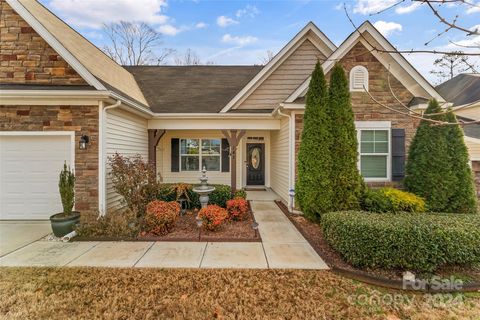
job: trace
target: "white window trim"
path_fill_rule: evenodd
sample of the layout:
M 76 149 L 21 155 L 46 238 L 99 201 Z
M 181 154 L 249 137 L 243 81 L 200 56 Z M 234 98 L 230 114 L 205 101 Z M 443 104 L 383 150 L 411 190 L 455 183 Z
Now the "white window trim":
M 366 67 L 359 65 L 357 65 L 350 70 L 349 79 L 349 83 L 350 91 L 355 92 L 364 92 L 369 90 L 369 73 Z M 363 85 L 365 86 L 366 90 L 363 88 L 355 88 L 353 87 L 354 81 L 353 76 L 355 71 L 358 71 L 356 70 L 361 70 L 364 74 L 365 75 L 364 79 L 364 83 Z
M 390 182 L 392 179 L 392 152 L 391 125 L 391 121 L 355 121 L 355 125 L 357 134 L 358 148 L 357 153 L 358 151 L 357 168 L 361 174 L 361 155 L 362 157 L 361 148 L 361 131 L 366 130 L 384 130 L 388 131 L 388 154 L 370 154 L 373 155 L 387 155 L 387 178 L 363 178 L 365 182 Z M 369 155 L 367 152 L 365 155 Z
M 220 140 L 220 154 L 218 155 L 219 159 L 219 170 L 208 170 L 211 172 L 222 172 L 222 148 L 221 150 L 222 139 L 220 138 L 179 138 L 179 172 L 201 172 L 202 170 L 202 140 Z M 181 141 L 184 140 L 198 140 L 199 142 L 199 153 L 198 155 L 186 154 L 182 154 L 181 151 Z M 182 156 L 195 156 L 199 158 L 199 169 L 198 171 L 190 170 L 182 170 Z M 208 154 L 204 156 L 217 156 L 217 155 L 208 155 Z

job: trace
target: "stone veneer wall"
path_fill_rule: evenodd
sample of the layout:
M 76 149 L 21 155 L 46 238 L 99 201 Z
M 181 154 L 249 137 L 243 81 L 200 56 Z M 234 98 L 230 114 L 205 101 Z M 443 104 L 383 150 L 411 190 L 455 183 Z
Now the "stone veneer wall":
M 87 83 L 64 61 L 62 57 L 55 52 L 4 0 L 0 0 L 0 83 L 5 84 L 66 85 L 87 85 Z
M 75 209 L 84 213 L 88 212 L 92 213 L 98 210 L 98 106 L 10 106 L 0 105 L 0 131 L 75 131 L 75 168 L 76 182 L 75 193 Z M 77 145 L 82 134 L 88 134 L 90 141 L 86 150 L 79 150 Z
M 367 68 L 369 75 L 369 92 L 379 101 L 399 110 L 405 110 L 392 95 L 388 86 L 388 71 L 361 43 L 357 43 L 340 61 L 345 69 L 348 78 L 350 70 L 355 66 L 361 65 Z M 392 128 L 401 128 L 405 129 L 406 139 L 406 151 L 408 154 L 408 149 L 419 122 L 412 118 L 389 110 L 375 103 L 366 93 L 358 92 L 351 92 L 351 101 L 356 121 L 392 121 Z M 390 82 L 395 95 L 406 105 L 414 96 L 396 79 L 390 74 Z M 298 155 L 298 151 L 301 139 L 301 133 L 303 129 L 303 115 L 298 113 L 295 117 L 295 137 L 296 141 L 295 148 L 296 155 Z M 398 183 L 386 182 L 368 184 L 372 186 L 398 185 Z M 330 75 L 326 74 L 327 80 L 329 80 Z
M 474 175 L 475 183 L 477 190 L 477 196 L 480 200 L 480 161 L 472 161 L 472 167 Z

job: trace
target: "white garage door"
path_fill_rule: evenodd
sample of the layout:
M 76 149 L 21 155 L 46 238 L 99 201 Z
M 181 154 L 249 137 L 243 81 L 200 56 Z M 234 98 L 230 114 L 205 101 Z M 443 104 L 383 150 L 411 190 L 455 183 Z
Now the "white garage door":
M 58 177 L 65 161 L 70 165 L 71 155 L 71 136 L 67 135 L 8 136 L 0 136 L 0 219 L 48 219 L 50 215 L 63 211 L 58 190 Z

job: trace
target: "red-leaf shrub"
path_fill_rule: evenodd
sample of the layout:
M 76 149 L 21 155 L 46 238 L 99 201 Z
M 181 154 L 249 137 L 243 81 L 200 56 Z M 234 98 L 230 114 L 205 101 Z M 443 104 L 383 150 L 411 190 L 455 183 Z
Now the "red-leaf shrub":
M 155 235 L 159 236 L 167 233 L 171 231 L 174 226 L 177 219 L 179 215 L 180 209 L 180 205 L 176 202 L 167 202 L 156 200 L 149 203 L 146 208 L 146 212 L 143 229 L 146 234 Z
M 247 200 L 246 200 L 242 198 L 238 198 L 230 200 L 226 202 L 226 204 L 229 215 L 229 218 L 233 220 L 238 221 L 244 220 L 248 218 L 249 210 L 248 204 Z
M 227 210 L 219 206 L 215 205 L 209 205 L 205 208 L 203 208 L 199 211 L 198 215 L 203 221 L 203 227 L 208 230 L 214 230 L 218 228 L 227 218 L 228 214 Z

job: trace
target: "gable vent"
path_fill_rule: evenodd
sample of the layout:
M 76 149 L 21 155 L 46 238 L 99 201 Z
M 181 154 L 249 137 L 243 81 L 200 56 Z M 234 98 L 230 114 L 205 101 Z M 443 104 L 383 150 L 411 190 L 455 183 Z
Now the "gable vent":
M 368 71 L 365 67 L 361 66 L 356 66 L 351 69 L 350 74 L 350 91 L 365 91 L 365 88 L 364 90 L 365 87 L 368 92 Z

